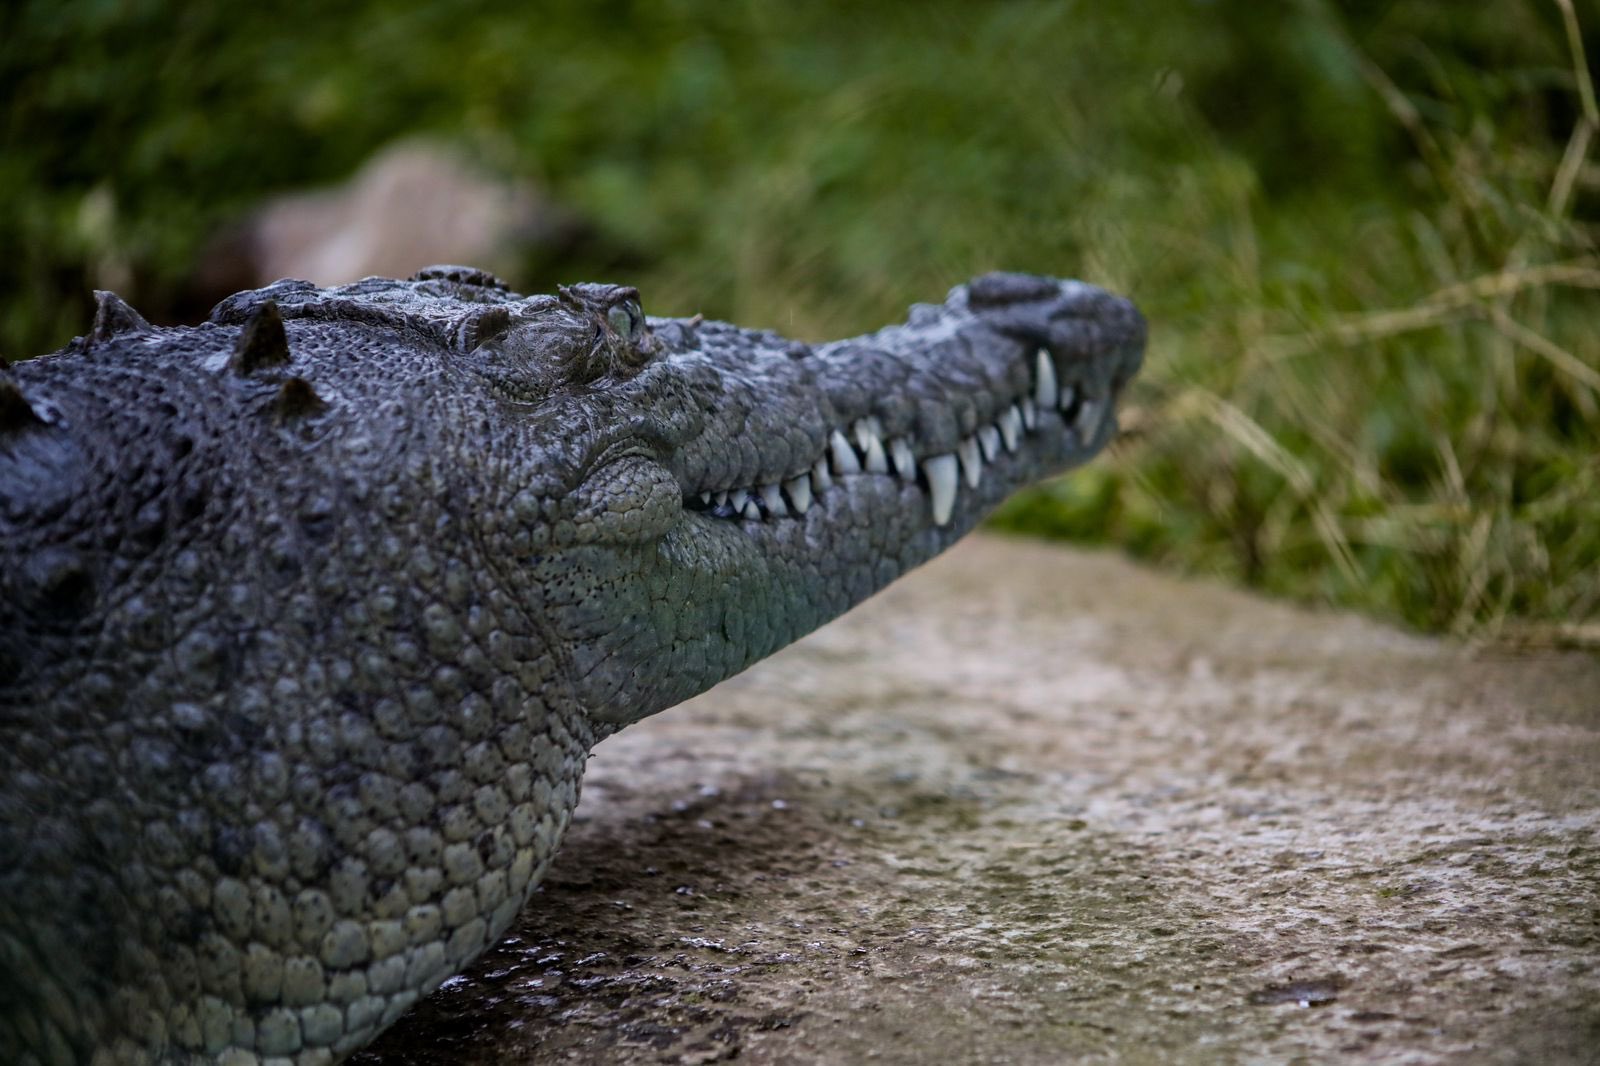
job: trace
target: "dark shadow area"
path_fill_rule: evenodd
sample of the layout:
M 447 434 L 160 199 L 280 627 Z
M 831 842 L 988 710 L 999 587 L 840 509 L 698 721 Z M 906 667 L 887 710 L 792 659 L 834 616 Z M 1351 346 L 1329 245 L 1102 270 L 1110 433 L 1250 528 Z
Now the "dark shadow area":
M 766 946 L 708 940 L 694 931 L 735 921 L 751 890 L 782 896 L 788 884 L 818 892 L 839 846 L 837 825 L 815 818 L 774 817 L 773 796 L 795 794 L 793 781 L 752 781 L 663 810 L 639 814 L 649 803 L 621 802 L 615 787 L 588 799 L 590 816 L 575 826 L 553 868 L 508 936 L 464 974 L 452 979 L 351 1062 L 374 1066 L 449 1066 L 472 1063 L 569 1061 L 575 1052 L 585 1061 L 632 1061 L 672 1052 L 671 1061 L 709 1061 L 738 1055 L 745 1033 L 793 1025 L 796 1013 L 764 1003 L 746 991 L 746 975 L 790 962 Z

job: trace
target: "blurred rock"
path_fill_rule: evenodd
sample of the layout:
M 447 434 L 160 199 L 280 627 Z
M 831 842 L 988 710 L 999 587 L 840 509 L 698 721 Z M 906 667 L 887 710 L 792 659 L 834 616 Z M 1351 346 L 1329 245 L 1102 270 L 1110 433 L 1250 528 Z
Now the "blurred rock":
M 583 228 L 574 215 L 550 203 L 531 183 L 491 177 L 448 143 L 422 138 L 401 140 L 381 150 L 345 182 L 332 187 L 278 197 L 218 237 L 203 256 L 191 283 L 194 303 L 207 306 L 223 295 L 290 276 L 323 285 L 343 284 L 371 275 L 403 277 L 430 263 L 464 262 L 512 277 L 532 248 L 543 245 L 558 250 L 581 236 Z

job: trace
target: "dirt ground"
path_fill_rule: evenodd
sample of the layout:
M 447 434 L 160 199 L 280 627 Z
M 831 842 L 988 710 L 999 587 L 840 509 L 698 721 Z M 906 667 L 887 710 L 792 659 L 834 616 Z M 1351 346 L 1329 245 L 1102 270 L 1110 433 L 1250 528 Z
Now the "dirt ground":
M 603 743 L 593 759 L 578 820 L 554 871 L 505 943 L 410 1014 L 359 1063 L 751 1063 L 1600 1062 L 1600 661 L 1579 654 L 1477 652 L 1340 614 L 1300 610 L 1216 585 L 1155 574 L 1111 555 L 978 536 L 803 642 L 711 692 Z

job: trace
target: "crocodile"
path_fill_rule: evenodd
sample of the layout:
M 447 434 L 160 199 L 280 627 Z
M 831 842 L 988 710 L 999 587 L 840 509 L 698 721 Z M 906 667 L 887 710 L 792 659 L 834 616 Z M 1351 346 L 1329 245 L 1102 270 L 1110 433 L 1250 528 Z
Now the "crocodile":
M 224 299 L 198 327 L 154 327 L 115 294 L 99 293 L 91 330 L 55 353 L 0 369 L 0 1060 L 9 1063 L 333 1063 L 352 1053 L 498 939 L 549 866 L 578 799 L 581 772 L 595 742 L 752 665 L 951 545 L 1013 490 L 1091 458 L 1116 431 L 1115 400 L 1141 363 L 1146 326 L 1131 302 L 1085 283 L 1021 274 L 986 274 L 874 334 L 816 345 L 699 318 L 646 318 L 635 288 L 584 283 L 525 298 L 481 270 L 446 266 L 329 289 L 290 279 Z

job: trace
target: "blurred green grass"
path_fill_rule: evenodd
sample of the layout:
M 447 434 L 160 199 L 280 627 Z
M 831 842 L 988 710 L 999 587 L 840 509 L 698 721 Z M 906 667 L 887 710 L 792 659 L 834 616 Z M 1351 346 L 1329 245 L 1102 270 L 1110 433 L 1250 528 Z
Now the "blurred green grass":
M 1600 643 L 1600 378 L 1597 117 L 1588 73 L 1600 12 L 1554 0 L 1499 0 L 1495 3 L 1143 0 L 1122 3 L 605 2 L 521 8 L 463 0 L 214 6 L 127 0 L 20 2 L 0 16 L 0 352 L 12 359 L 55 347 L 85 327 L 90 287 L 118 288 L 146 308 L 172 307 L 206 237 L 273 192 L 339 179 L 386 142 L 420 130 L 454 139 L 500 172 L 529 176 L 596 222 L 655 313 L 703 313 L 817 339 L 871 329 L 983 269 L 1006 268 L 1080 276 L 1136 296 L 1153 323 L 1150 353 L 1114 453 L 1083 471 L 1019 496 L 996 517 L 1002 527 L 1117 545 L 1143 557 L 1307 600 L 1353 606 L 1430 630 Z M 529 260 L 524 289 L 595 274 L 618 259 L 580 254 L 558 264 Z

